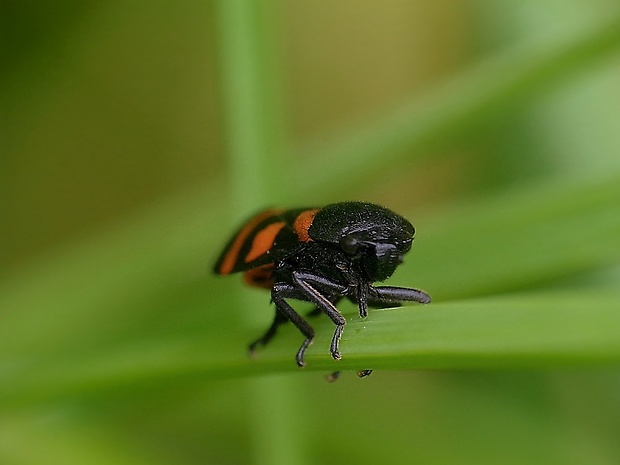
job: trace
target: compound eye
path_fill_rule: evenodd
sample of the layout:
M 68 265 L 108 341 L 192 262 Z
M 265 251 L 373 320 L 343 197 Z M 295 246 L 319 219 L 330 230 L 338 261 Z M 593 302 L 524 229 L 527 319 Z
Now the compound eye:
M 354 255 L 360 248 L 361 244 L 354 236 L 350 235 L 346 235 L 340 239 L 340 246 L 342 250 L 346 253 L 350 255 Z

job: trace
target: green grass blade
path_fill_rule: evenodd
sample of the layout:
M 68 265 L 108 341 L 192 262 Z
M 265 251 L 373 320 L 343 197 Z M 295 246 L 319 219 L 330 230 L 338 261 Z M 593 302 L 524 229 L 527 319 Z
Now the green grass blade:
M 620 326 L 620 293 L 597 293 L 558 292 L 546 294 L 505 295 L 491 298 L 430 305 L 423 308 L 403 308 L 386 311 L 376 311 L 368 322 L 357 322 L 352 332 L 359 330 L 359 335 L 351 343 L 351 352 L 358 354 L 365 364 L 384 368 L 459 368 L 491 368 L 496 369 L 517 368 L 547 368 L 585 364 L 620 363 L 620 339 L 617 331 Z
M 581 293 L 553 293 L 517 295 L 371 311 L 367 320 L 361 320 L 355 313 L 349 314 L 341 344 L 342 360 L 335 362 L 329 354 L 329 343 L 334 327 L 326 317 L 312 321 L 318 335 L 307 355 L 307 371 L 330 371 L 338 369 L 508 369 L 521 368 L 536 369 L 620 363 L 620 340 L 617 329 L 620 325 L 620 296 L 617 292 Z M 301 372 L 294 362 L 294 355 L 302 337 L 288 324 L 274 343 L 259 352 L 256 360 L 249 360 L 242 344 L 229 338 L 218 342 L 218 347 L 204 341 L 201 335 L 164 340 L 138 341 L 109 348 L 104 351 L 75 353 L 72 357 L 41 364 L 3 378 L 0 388 L 1 397 L 15 405 L 78 395 L 108 395 L 118 389 L 145 388 L 157 383 L 196 382 L 203 380 L 271 373 L 280 371 Z

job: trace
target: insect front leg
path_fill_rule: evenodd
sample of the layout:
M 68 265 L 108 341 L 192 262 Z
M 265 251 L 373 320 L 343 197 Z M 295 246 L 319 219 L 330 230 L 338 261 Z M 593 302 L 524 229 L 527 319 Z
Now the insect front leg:
M 377 287 L 369 287 L 369 298 L 374 303 L 390 304 L 399 305 L 404 301 L 412 301 L 424 304 L 430 303 L 431 297 L 425 292 L 417 289 L 389 286 L 379 286 Z
M 343 292 L 343 286 L 328 280 L 322 277 L 308 273 L 296 271 L 292 273 L 293 280 L 305 297 L 316 305 L 322 311 L 327 314 L 334 323 L 336 327 L 330 346 L 330 353 L 335 360 L 339 360 L 341 356 L 339 352 L 339 343 L 344 327 L 346 320 L 330 300 L 315 288 L 312 284 L 317 284 L 324 288 L 329 288 Z
M 285 283 L 276 283 L 273 287 L 271 293 L 272 300 L 276 306 L 276 312 L 280 313 L 294 324 L 306 338 L 302 344 L 296 355 L 296 361 L 299 367 L 305 366 L 304 355 L 307 348 L 311 343 L 315 335 L 314 329 L 285 301 L 285 298 L 291 298 L 307 300 L 299 291 L 295 286 Z M 266 335 L 270 332 L 272 328 L 270 328 Z M 274 325 L 277 323 L 274 319 Z

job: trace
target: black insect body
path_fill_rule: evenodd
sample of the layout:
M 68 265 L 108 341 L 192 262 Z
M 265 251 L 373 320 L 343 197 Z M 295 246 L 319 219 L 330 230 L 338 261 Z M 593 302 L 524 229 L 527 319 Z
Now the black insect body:
M 308 322 L 289 305 L 288 299 L 312 302 L 318 312 L 325 313 L 336 326 L 329 349 L 334 360 L 340 359 L 339 343 L 346 321 L 335 305 L 344 297 L 357 304 L 361 318 L 367 317 L 367 307 L 385 307 L 411 301 L 425 304 L 431 301 L 430 296 L 421 290 L 400 287 L 372 285 L 390 277 L 411 247 L 415 232 L 414 228 L 406 219 L 387 209 L 373 204 L 360 202 L 345 202 L 328 205 L 322 208 L 307 208 L 291 210 L 266 210 L 251 218 L 232 238 L 217 262 L 214 271 L 220 275 L 243 271 L 246 283 L 271 290 L 271 298 L 276 307 L 275 319 L 265 334 L 249 346 L 252 352 L 260 345 L 265 345 L 275 334 L 279 325 L 290 320 L 306 337 L 296 355 L 297 365 L 304 366 L 304 353 L 316 334 Z M 359 376 L 367 376 L 371 370 L 363 370 Z

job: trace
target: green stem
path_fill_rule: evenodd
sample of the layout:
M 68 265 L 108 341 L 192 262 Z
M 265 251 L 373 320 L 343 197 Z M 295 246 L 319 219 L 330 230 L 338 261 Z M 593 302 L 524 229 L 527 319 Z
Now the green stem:
M 257 2 L 253 0 L 220 0 L 219 6 L 221 38 L 222 80 L 231 164 L 231 184 L 233 191 L 235 216 L 239 211 L 245 214 L 280 199 L 269 180 L 278 169 L 278 154 L 282 151 L 281 119 L 277 94 L 277 70 L 274 63 L 275 40 L 271 35 L 274 28 L 271 22 L 276 12 L 269 2 Z M 249 381 L 248 385 L 252 416 L 251 428 L 254 440 L 255 463 L 267 465 L 292 465 L 303 463 L 302 437 L 293 425 L 302 423 L 296 419 L 299 414 L 299 396 L 292 394 L 298 388 L 291 378 L 278 377 L 274 378 L 257 378 Z M 235 298 L 238 307 L 246 314 L 241 317 L 251 318 L 248 310 L 257 304 L 248 298 Z

